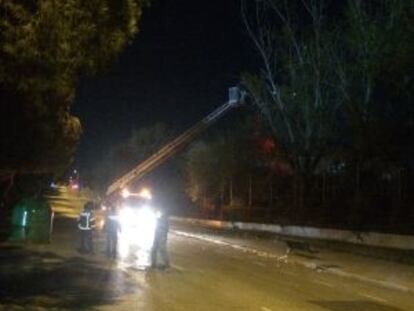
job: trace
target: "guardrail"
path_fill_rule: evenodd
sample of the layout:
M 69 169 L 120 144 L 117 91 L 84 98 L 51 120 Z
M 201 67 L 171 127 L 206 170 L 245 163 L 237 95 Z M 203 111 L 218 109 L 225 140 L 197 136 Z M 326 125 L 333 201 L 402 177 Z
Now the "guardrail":
M 269 232 L 282 235 L 296 237 L 311 239 L 326 240 L 345 242 L 363 245 L 387 248 L 392 248 L 404 250 L 414 250 L 414 236 L 392 234 L 388 234 L 373 232 L 359 232 L 334 229 L 309 227 L 291 226 L 285 226 L 274 224 L 254 223 L 236 222 L 190 218 L 172 217 L 173 221 L 195 224 L 224 229 L 235 229 L 251 231 Z

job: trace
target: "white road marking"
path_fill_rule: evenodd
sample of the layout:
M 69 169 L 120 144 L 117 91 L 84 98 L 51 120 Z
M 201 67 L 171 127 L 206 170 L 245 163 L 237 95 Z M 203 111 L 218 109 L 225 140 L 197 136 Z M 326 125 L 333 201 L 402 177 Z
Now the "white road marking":
M 260 266 L 265 267 L 265 264 L 261 262 L 255 261 L 254 264 Z
M 370 295 L 365 293 L 361 293 L 360 295 L 365 297 L 379 302 L 385 303 L 389 302 L 387 300 L 376 296 Z
M 181 272 L 185 271 L 186 270 L 182 267 L 175 264 L 170 266 L 172 267 L 172 268 L 177 270 Z
M 332 288 L 335 286 L 331 284 L 330 283 L 319 280 L 314 280 L 314 282 L 328 287 Z
M 270 259 L 276 259 L 277 263 L 277 267 L 280 268 L 280 264 L 287 264 L 288 260 L 289 250 L 285 255 L 279 256 L 281 255 L 272 254 L 245 246 L 235 244 L 222 240 L 215 238 L 205 234 L 197 234 L 176 230 L 171 230 L 171 232 L 177 236 L 180 236 L 190 238 L 194 238 L 200 240 L 202 240 L 220 245 L 227 246 L 250 254 L 254 254 L 258 256 L 263 257 Z M 335 275 L 350 278 L 356 279 L 360 281 L 382 286 L 386 288 L 391 288 L 400 291 L 408 292 L 411 290 L 407 287 L 403 286 L 399 284 L 386 282 L 387 281 L 374 280 L 368 277 L 351 273 L 340 269 L 328 269 L 328 271 Z M 297 261 L 297 263 L 307 268 L 314 270 L 319 273 L 322 272 L 327 272 L 319 269 L 315 262 L 301 262 Z M 374 297 L 368 297 L 383 302 L 382 298 Z M 351 286 L 344 282 L 343 287 L 347 288 L 351 288 Z M 284 271 L 284 273 L 293 275 L 295 274 Z M 327 286 L 334 287 L 333 285 L 323 284 Z

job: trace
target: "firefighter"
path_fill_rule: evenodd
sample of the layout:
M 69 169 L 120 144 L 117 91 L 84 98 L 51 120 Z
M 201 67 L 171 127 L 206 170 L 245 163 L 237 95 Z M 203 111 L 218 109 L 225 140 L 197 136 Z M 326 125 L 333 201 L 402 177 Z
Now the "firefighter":
M 117 255 L 118 234 L 120 231 L 120 226 L 116 208 L 113 206 L 109 206 L 109 209 L 106 217 L 105 224 L 105 230 L 107 237 L 106 250 L 106 254 L 108 258 L 112 258 L 115 259 Z
M 84 206 L 83 210 L 80 214 L 78 218 L 78 228 L 80 232 L 81 240 L 81 244 L 80 251 L 83 253 L 94 253 L 93 240 L 93 231 L 95 227 L 95 216 L 93 210 L 93 202 L 87 202 Z
M 157 223 L 154 240 L 153 246 L 151 252 L 151 266 L 154 268 L 165 269 L 169 267 L 169 259 L 167 249 L 167 243 L 169 227 L 169 219 L 168 215 L 166 211 L 163 211 L 157 221 Z

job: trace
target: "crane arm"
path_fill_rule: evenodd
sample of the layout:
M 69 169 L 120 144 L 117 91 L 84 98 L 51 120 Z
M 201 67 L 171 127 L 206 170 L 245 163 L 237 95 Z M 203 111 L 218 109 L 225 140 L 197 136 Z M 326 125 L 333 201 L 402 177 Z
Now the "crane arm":
M 108 196 L 117 191 L 120 190 L 128 184 L 143 177 L 147 173 L 167 160 L 191 142 L 195 138 L 232 108 L 239 105 L 242 101 L 243 97 L 238 88 L 230 88 L 229 92 L 230 96 L 229 101 L 219 107 L 203 119 L 170 142 L 163 146 L 155 153 L 139 164 L 133 169 L 118 179 L 108 187 L 106 194 Z

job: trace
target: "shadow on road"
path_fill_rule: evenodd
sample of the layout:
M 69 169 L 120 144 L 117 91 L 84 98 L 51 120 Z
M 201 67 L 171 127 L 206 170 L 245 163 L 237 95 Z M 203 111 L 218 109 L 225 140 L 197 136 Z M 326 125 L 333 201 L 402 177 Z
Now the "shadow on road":
M 80 257 L 62 258 L 51 252 L 35 252 L 15 246 L 8 246 L 2 245 L 0 249 L 0 310 L 42 310 L 41 308 L 49 310 L 93 310 L 98 306 L 111 304 L 120 299 L 124 296 L 139 290 L 139 285 L 131 281 L 127 274 L 112 267 L 99 266 L 91 260 Z

